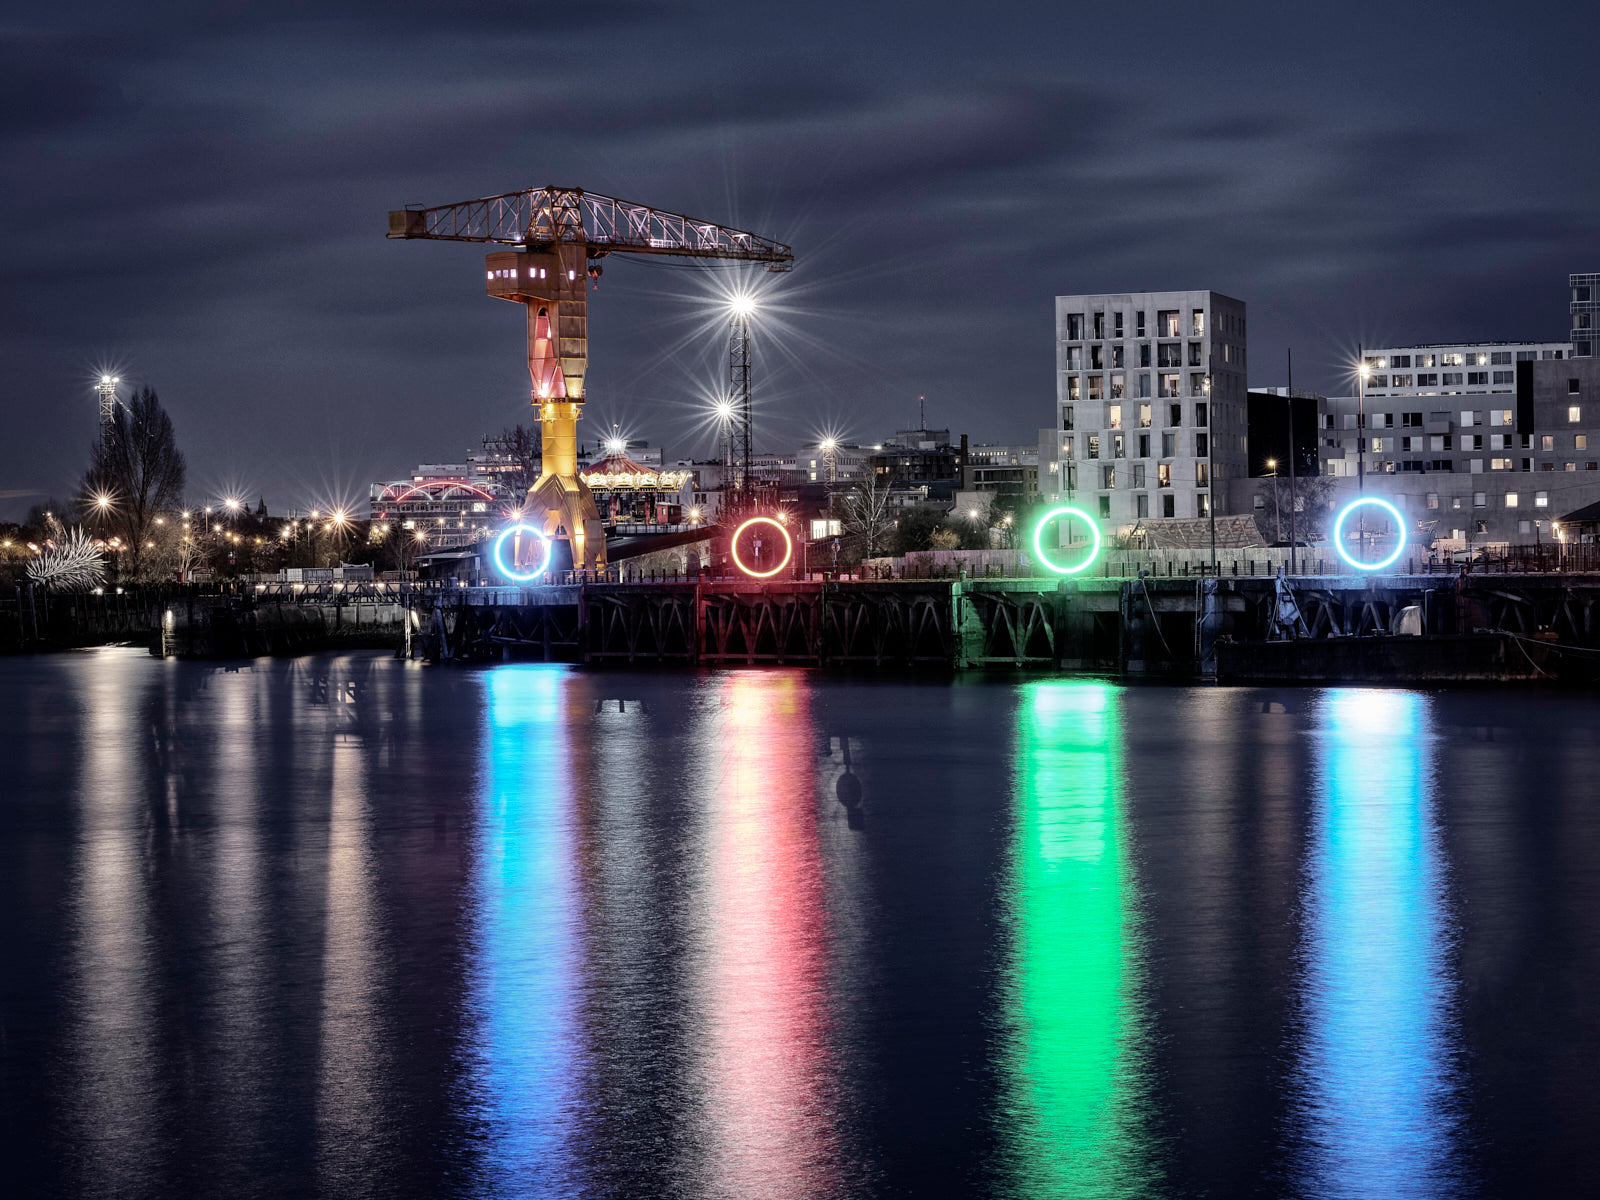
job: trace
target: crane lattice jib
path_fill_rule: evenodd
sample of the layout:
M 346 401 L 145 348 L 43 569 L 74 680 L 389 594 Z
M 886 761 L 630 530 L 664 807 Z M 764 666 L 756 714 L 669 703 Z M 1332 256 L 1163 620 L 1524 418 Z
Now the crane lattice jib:
M 417 238 L 543 246 L 558 242 L 583 242 L 594 257 L 612 251 L 762 262 L 783 266 L 793 261 L 790 246 L 751 233 L 579 190 L 547 187 L 430 208 L 409 208 L 390 214 L 389 238 Z

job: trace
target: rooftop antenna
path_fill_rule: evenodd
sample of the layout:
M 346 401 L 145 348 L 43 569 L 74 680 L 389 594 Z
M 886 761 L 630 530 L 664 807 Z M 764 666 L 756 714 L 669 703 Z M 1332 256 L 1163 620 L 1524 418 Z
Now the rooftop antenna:
M 925 405 L 925 397 L 919 394 L 919 430 L 926 430 Z

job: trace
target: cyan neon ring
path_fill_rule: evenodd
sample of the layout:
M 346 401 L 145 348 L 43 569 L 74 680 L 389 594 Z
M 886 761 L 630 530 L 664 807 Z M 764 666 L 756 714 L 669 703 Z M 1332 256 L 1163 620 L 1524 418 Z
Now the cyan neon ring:
M 550 541 L 540 531 L 529 525 L 518 523 L 508 527 L 499 534 L 493 548 L 493 557 L 496 567 L 503 576 L 517 582 L 530 582 L 546 572 L 551 560 L 553 549 Z M 536 569 L 525 573 L 520 573 L 513 569 L 514 564 L 508 565 L 505 559 L 503 549 L 507 539 L 521 533 L 530 534 L 541 542 L 544 548 L 543 558 Z
M 1097 522 L 1082 510 L 1073 506 L 1060 506 L 1047 512 L 1036 525 L 1033 536 L 1033 545 L 1039 561 L 1054 573 L 1065 575 L 1077 574 L 1089 568 L 1096 559 L 1101 549 L 1101 537 Z M 1075 566 L 1065 567 L 1055 564 L 1046 555 L 1041 540 L 1043 531 L 1046 525 L 1061 516 L 1075 517 L 1083 521 L 1089 528 L 1092 538 L 1092 548 L 1084 560 Z
M 1344 561 L 1354 569 L 1365 571 L 1381 570 L 1391 565 L 1398 559 L 1406 544 L 1404 517 L 1394 505 L 1378 497 L 1359 497 L 1344 507 L 1336 518 L 1333 530 L 1333 540 L 1336 551 Z M 1374 505 L 1385 511 L 1393 518 L 1397 532 L 1397 541 L 1392 553 L 1383 560 L 1369 563 L 1354 559 L 1345 549 L 1343 531 L 1344 522 L 1351 512 L 1360 507 Z

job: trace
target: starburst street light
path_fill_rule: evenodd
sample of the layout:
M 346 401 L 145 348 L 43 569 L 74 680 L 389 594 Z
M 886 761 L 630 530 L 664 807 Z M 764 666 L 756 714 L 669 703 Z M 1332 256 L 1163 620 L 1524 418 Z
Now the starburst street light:
M 747 317 L 754 312 L 756 306 L 753 296 L 745 293 L 733 296 L 729 303 L 729 309 L 732 315 L 739 317 Z

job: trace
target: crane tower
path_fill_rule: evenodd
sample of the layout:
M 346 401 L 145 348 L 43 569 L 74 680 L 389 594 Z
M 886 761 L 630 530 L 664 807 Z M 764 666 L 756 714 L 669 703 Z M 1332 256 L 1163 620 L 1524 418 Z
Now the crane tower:
M 528 492 L 524 518 L 539 525 L 555 549 L 556 565 L 593 570 L 605 566 L 605 544 L 599 514 L 589 489 L 577 473 L 577 426 L 585 396 L 587 353 L 587 292 L 602 270 L 595 261 L 613 253 L 651 254 L 714 260 L 764 262 L 774 271 L 788 270 L 793 258 L 790 247 L 757 235 L 575 189 L 545 187 L 431 208 L 411 207 L 389 213 L 388 238 L 498 243 L 508 248 L 486 256 L 487 295 L 525 306 L 528 366 L 532 383 L 532 403 L 539 411 L 542 436 L 542 474 Z

